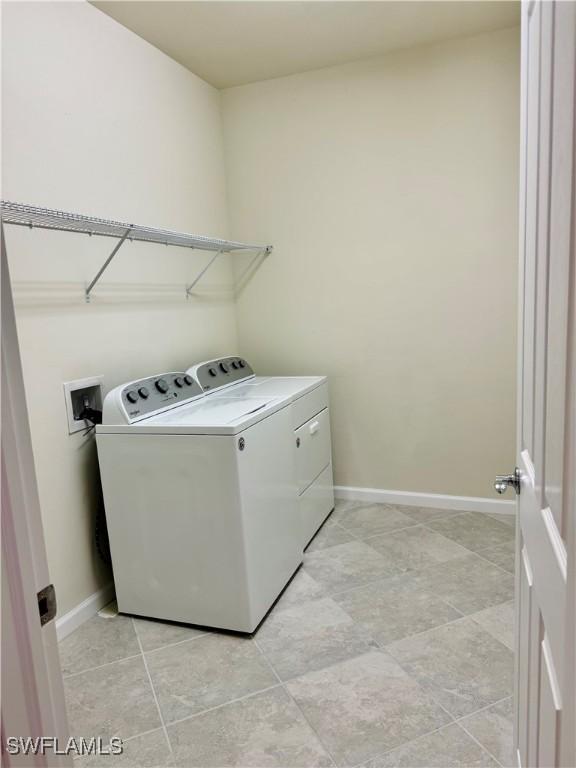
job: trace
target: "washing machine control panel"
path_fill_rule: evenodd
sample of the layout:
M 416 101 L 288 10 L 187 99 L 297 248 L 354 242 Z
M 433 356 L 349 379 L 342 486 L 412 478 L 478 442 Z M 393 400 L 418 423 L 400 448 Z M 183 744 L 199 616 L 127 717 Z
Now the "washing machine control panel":
M 183 372 L 170 372 L 130 383 L 124 387 L 121 393 L 121 400 L 127 417 L 130 421 L 174 405 L 183 403 L 202 395 L 202 390 L 193 377 Z
M 198 364 L 188 371 L 198 382 L 203 392 L 209 392 L 240 381 L 254 377 L 254 371 L 246 360 L 238 356 L 234 356 L 214 360 Z

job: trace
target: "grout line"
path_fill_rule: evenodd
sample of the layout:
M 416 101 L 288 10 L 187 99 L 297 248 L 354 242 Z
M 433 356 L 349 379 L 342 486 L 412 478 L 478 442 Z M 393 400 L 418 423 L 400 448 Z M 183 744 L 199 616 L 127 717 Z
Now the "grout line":
M 350 531 L 338 521 L 336 521 L 331 525 L 337 527 L 350 536 L 355 540 L 361 540 L 357 535 Z M 333 545 L 331 546 L 335 546 L 337 545 Z M 331 547 L 326 547 L 329 548 Z
M 455 719 L 455 722 L 459 722 L 466 719 L 476 715 L 479 713 L 503 703 L 514 696 L 513 692 L 503 698 L 486 705 L 470 713 Z
M 468 732 L 461 722 L 473 716 L 508 700 L 512 696 L 507 696 L 502 699 L 498 700 L 478 709 L 473 712 L 458 718 L 453 717 L 441 704 L 434 699 L 434 702 L 449 716 L 451 721 L 439 727 L 421 735 L 416 738 L 373 756 L 367 760 L 352 767 L 355 768 L 361 768 L 368 762 L 379 758 L 401 748 L 410 746 L 420 741 L 453 725 L 457 725 L 463 729 L 467 735 L 471 737 L 481 748 L 485 752 L 502 768 L 501 764 L 489 750 L 471 734 Z
M 385 576 L 373 581 L 366 582 L 362 584 L 342 590 L 339 590 L 335 592 L 329 592 L 325 595 L 331 598 L 344 594 L 362 589 L 366 587 L 373 586 L 379 584 L 384 581 L 401 576 L 408 574 L 410 572 L 404 571 L 406 572 L 401 572 L 388 575 L 390 576 Z
M 284 685 L 284 681 L 280 677 L 273 665 L 267 656 L 261 648 L 255 637 L 253 637 L 252 641 L 259 652 L 267 664 L 274 676 L 281 685 Z
M 469 547 L 462 543 L 452 538 L 445 533 L 441 533 L 431 526 L 434 521 L 428 521 L 422 525 L 430 532 L 434 533 L 455 544 L 461 547 L 467 554 L 459 556 L 462 557 L 467 556 L 471 554 L 477 554 L 475 550 L 470 549 Z M 453 518 L 449 518 L 452 520 Z
M 502 765 L 492 752 L 485 746 L 471 733 L 458 721 L 457 724 L 481 749 L 493 759 L 500 768 L 502 768 Z
M 464 613 L 450 602 L 444 597 L 438 597 L 438 599 L 445 603 L 447 605 L 462 617 L 467 617 L 470 615 Z
M 169 722 L 167 727 L 171 727 L 175 725 L 201 716 L 223 708 L 229 705 L 237 703 L 254 697 L 258 695 L 284 686 L 282 683 L 275 683 L 275 684 L 262 689 L 257 690 L 245 695 L 222 703 L 179 719 Z
M 454 624 L 468 619 L 470 617 L 463 615 L 452 620 L 420 632 L 397 639 L 387 644 L 383 644 L 376 641 L 379 647 L 389 653 L 399 663 L 398 659 L 388 650 L 391 645 L 415 638 Z
M 359 537 L 359 540 L 366 542 L 368 542 L 373 539 L 389 535 L 391 535 L 411 529 L 415 527 L 424 527 L 424 525 L 415 521 L 412 521 L 411 524 L 402 526 L 403 527 L 386 530 L 377 533 L 373 533 L 367 536 Z
M 126 738 L 122 738 L 123 744 L 127 743 L 135 739 L 163 730 L 161 726 L 157 726 L 157 727 L 131 736 Z
M 110 666 L 118 664 L 125 661 L 132 660 L 139 658 L 141 654 L 138 653 L 102 664 L 75 672 L 70 674 L 63 674 L 62 677 L 66 680 L 77 676 L 86 673 L 98 670 Z
M 268 664 L 271 670 L 281 685 L 288 697 L 293 702 L 312 731 L 315 735 L 318 741 L 330 759 L 334 767 L 336 768 L 337 764 L 333 756 L 318 733 L 313 725 L 309 720 L 299 703 L 292 695 L 287 685 L 288 681 L 282 681 L 275 669 L 273 665 L 259 645 L 255 638 L 253 638 L 254 643 L 261 654 Z
M 142 653 L 145 655 L 150 655 L 167 648 L 171 648 L 183 645 L 194 641 L 213 633 L 211 632 L 203 632 L 202 634 L 172 643 L 169 643 L 153 649 L 145 650 L 142 646 Z
M 327 592 L 326 596 L 331 597 L 362 589 L 366 587 L 375 585 L 391 579 L 395 579 L 406 576 L 413 576 L 416 574 L 424 573 L 430 569 L 435 567 L 453 562 L 455 560 L 461 559 L 468 555 L 456 557 L 443 563 L 439 563 L 419 569 L 397 570 L 387 576 L 383 576 L 377 579 L 366 582 L 365 583 L 334 592 Z M 416 587 L 422 591 L 431 592 L 432 590 L 426 587 L 419 587 L 417 584 Z M 304 568 L 307 566 L 304 562 Z
M 485 548 L 475 553 L 485 562 L 489 563 L 511 577 L 514 577 L 514 574 L 509 571 L 496 563 L 493 562 L 487 558 L 480 553 L 490 548 Z
M 286 685 L 282 684 L 287 695 L 297 708 L 313 733 L 314 733 L 320 745 L 331 761 L 334 768 L 338 765 L 335 759 L 325 743 L 323 741 L 297 700 L 292 695 Z
M 514 543 L 515 545 L 515 534 L 511 538 L 506 541 L 501 542 L 498 544 L 494 544 L 483 547 L 479 550 L 480 552 L 485 551 L 490 549 L 494 549 L 507 546 Z
M 134 627 L 137 640 L 141 649 L 141 653 L 135 654 L 92 667 L 68 674 L 62 674 L 63 679 L 67 679 L 75 677 L 86 672 L 90 672 L 110 666 L 124 661 L 136 659 L 141 655 L 154 653 L 157 651 L 163 650 L 170 647 L 179 646 L 192 641 L 209 634 L 213 634 L 210 632 L 203 632 L 202 634 L 183 640 L 173 643 L 169 643 L 160 647 L 145 651 L 142 647 L 140 641 L 136 628 Z M 130 621 L 135 621 L 131 617 Z
M 390 748 L 371 757 L 367 760 L 354 766 L 353 768 L 361 768 L 368 763 L 401 748 L 407 747 L 446 728 L 456 724 L 456 720 L 433 698 L 434 703 L 438 705 L 448 716 L 450 721 L 440 726 L 420 735 L 414 739 L 408 741 Z M 422 691 L 426 693 L 423 688 Z
M 173 756 L 173 752 L 171 743 L 168 734 L 165 722 L 151 676 L 141 642 L 134 623 L 134 619 L 131 619 L 133 628 L 136 635 L 141 655 L 154 699 L 156 705 L 164 735 L 167 742 L 170 754 Z

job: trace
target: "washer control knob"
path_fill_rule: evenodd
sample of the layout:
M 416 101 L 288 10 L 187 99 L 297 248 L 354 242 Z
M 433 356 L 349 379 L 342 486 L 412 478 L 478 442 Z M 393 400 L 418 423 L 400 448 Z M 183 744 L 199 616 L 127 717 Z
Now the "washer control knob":
M 237 369 L 238 369 L 239 366 L 237 360 L 236 362 L 235 360 L 231 362 L 232 368 Z
M 180 388 L 183 386 L 183 379 L 180 377 L 176 377 L 174 380 L 175 385 Z
M 228 366 L 225 362 L 221 362 L 219 365 L 220 370 L 225 373 L 227 373 L 229 369 L 228 370 Z
M 156 389 L 163 394 L 169 391 L 169 386 L 165 379 L 160 379 L 155 382 Z
M 193 384 L 193 378 L 189 375 L 185 375 L 184 378 L 184 382 L 189 386 Z
M 129 402 L 132 403 L 136 403 L 138 399 L 138 394 L 135 390 L 131 390 L 126 393 L 126 397 Z
M 146 387 L 142 386 L 144 387 L 140 387 L 138 391 L 140 395 L 143 399 L 147 399 L 149 396 L 149 391 Z
M 238 364 L 240 368 L 244 368 L 246 364 L 244 360 L 240 359 L 238 360 Z
M 208 369 L 210 376 L 215 377 L 217 374 L 217 370 L 214 368 L 212 367 Z

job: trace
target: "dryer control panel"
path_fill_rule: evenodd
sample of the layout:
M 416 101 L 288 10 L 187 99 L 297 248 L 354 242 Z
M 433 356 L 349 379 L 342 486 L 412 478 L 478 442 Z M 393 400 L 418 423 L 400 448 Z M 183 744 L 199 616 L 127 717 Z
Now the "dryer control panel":
M 197 364 L 186 372 L 197 381 L 204 392 L 209 392 L 254 377 L 254 372 L 252 368 L 246 360 L 237 356 L 232 356 L 213 360 Z
M 139 380 L 123 386 L 120 392 L 120 400 L 128 421 L 130 422 L 151 414 L 196 398 L 202 395 L 202 390 L 192 376 L 183 372 L 171 372 Z

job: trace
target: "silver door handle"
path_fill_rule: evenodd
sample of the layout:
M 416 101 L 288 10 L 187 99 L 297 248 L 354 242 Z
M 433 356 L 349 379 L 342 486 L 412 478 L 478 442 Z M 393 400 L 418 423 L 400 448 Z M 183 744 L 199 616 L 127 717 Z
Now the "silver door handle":
M 520 482 L 521 474 L 519 468 L 515 468 L 514 474 L 502 475 L 497 475 L 494 484 L 495 490 L 500 494 L 504 494 L 509 487 L 513 487 L 517 495 L 520 493 L 521 484 Z

